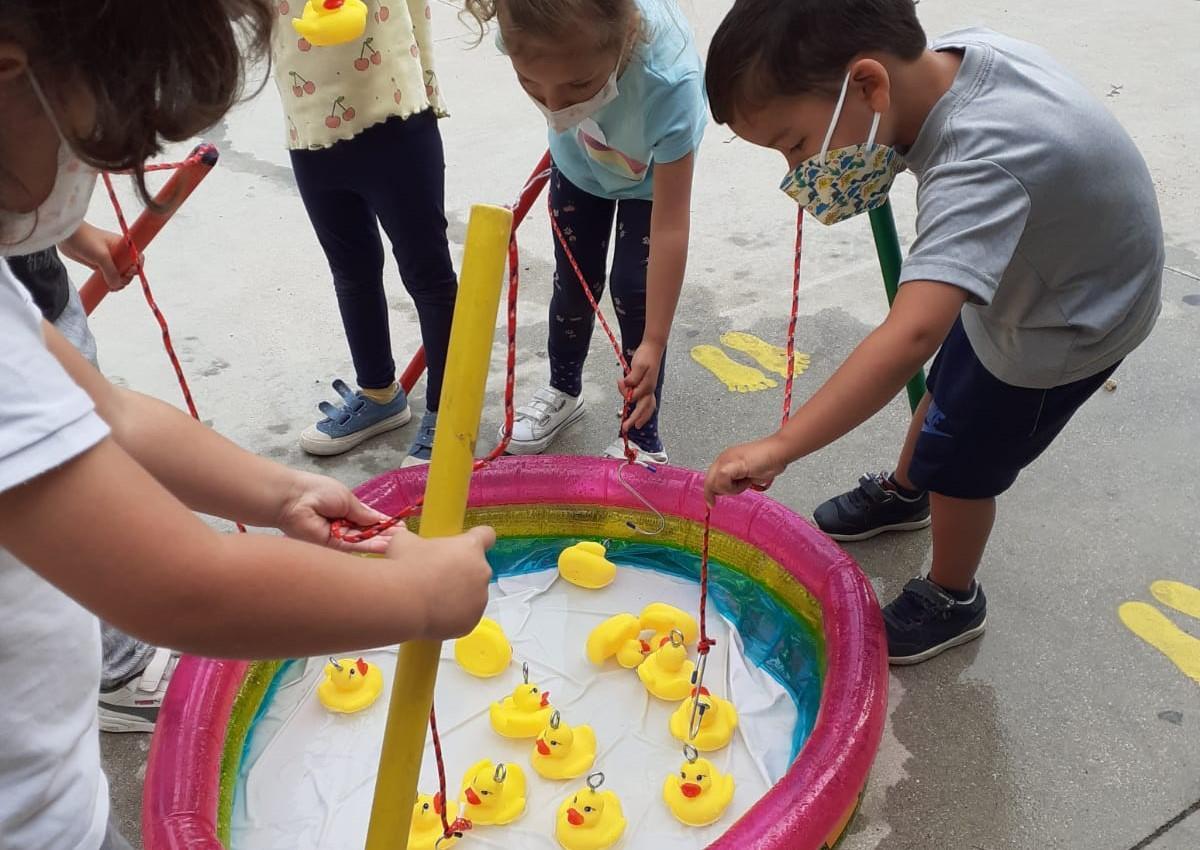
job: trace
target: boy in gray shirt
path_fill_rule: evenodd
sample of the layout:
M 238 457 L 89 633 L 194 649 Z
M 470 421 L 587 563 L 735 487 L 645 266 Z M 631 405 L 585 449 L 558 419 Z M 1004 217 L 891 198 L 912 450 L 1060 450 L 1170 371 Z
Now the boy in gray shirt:
M 933 563 L 929 576 L 912 580 L 883 611 L 892 664 L 915 664 L 983 634 L 986 600 L 975 577 L 995 518 L 995 499 L 1051 443 L 1075 412 L 1150 333 L 1159 312 L 1164 251 L 1160 216 L 1149 171 L 1132 141 L 1104 106 L 1042 49 L 980 28 L 953 33 L 928 45 L 911 0 L 738 0 L 714 36 L 707 63 L 707 89 L 715 118 L 755 144 L 780 150 L 791 169 L 781 187 L 818 220 L 829 225 L 884 203 L 895 174 L 907 167 L 918 177 L 917 235 L 902 270 L 900 290 L 887 320 L 863 341 L 825 385 L 775 435 L 724 451 L 707 473 L 707 497 L 765 487 L 791 463 L 834 441 L 876 413 L 936 351 L 927 394 L 914 415 L 894 473 L 863 476 L 858 487 L 819 506 L 816 523 L 837 540 L 862 540 L 885 531 L 933 527 Z

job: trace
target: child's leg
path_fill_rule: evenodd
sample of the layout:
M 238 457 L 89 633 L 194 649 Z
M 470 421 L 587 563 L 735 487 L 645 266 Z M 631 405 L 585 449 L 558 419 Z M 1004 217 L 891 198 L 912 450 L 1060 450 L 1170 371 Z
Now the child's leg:
M 582 391 L 582 374 L 589 347 L 595 316 L 572 266 L 556 237 L 554 243 L 556 265 L 549 314 L 548 351 L 551 369 L 550 387 L 571 396 L 579 396 Z M 594 196 L 577 188 L 555 168 L 550 177 L 550 202 L 551 210 L 594 297 L 598 302 L 605 288 L 606 264 L 616 202 Z
M 650 222 L 652 210 L 652 202 L 637 200 L 622 200 L 618 206 L 616 235 L 611 280 L 611 295 L 614 309 L 620 328 L 625 358 L 630 359 L 641 344 L 645 332 L 647 277 L 650 247 Z M 655 392 L 657 407 L 650 420 L 641 427 L 629 429 L 629 439 L 647 452 L 658 453 L 663 451 L 663 444 L 659 434 L 658 424 L 665 373 L 665 352 Z
M 368 144 L 364 166 L 372 169 L 372 181 L 363 189 L 393 247 L 403 283 L 412 298 L 417 311 L 427 363 L 426 407 L 430 412 L 438 409 L 458 283 L 449 252 L 444 204 L 445 165 L 442 140 L 434 112 L 428 111 L 404 119 L 394 118 L 363 133 Z
M 960 499 L 931 493 L 933 559 L 929 578 L 944 589 L 965 594 L 970 592 L 994 523 L 996 508 L 996 498 Z
M 908 472 L 932 397 L 927 391 L 912 416 L 904 442 L 892 478 L 901 487 L 911 491 L 917 489 L 909 479 Z

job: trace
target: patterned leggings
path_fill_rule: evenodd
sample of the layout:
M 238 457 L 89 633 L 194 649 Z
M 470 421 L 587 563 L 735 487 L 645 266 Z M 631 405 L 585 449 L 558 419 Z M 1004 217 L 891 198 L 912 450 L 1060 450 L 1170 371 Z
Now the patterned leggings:
M 626 358 L 630 358 L 642 341 L 645 328 L 647 276 L 652 202 L 644 200 L 614 200 L 597 197 L 576 187 L 554 167 L 550 180 L 550 202 L 552 211 L 595 298 L 599 301 L 605 289 L 607 259 L 615 214 L 616 238 L 611 271 L 611 297 Z M 555 238 L 556 271 L 549 313 L 548 351 L 551 370 L 551 387 L 576 397 L 582 392 L 582 375 L 596 318 L 568 259 Z M 664 448 L 658 430 L 658 410 L 643 427 L 630 430 L 630 440 L 646 451 L 660 451 Z M 660 407 L 665 368 L 665 355 L 655 394 Z

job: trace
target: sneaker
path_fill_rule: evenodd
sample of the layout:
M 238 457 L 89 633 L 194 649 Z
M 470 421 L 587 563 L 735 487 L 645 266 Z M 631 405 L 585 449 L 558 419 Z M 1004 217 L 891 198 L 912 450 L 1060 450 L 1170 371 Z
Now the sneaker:
M 865 474 L 855 489 L 824 502 L 814 511 L 814 519 L 818 527 L 833 539 L 841 541 L 858 541 L 867 539 L 887 531 L 904 531 L 921 529 L 930 525 L 930 509 L 928 493 L 924 491 L 912 496 L 902 495 L 888 474 Z
M 584 402 L 582 396 L 574 397 L 548 386 L 536 390 L 530 402 L 516 410 L 512 435 L 507 452 L 514 455 L 531 455 L 543 453 L 557 436 L 568 427 L 581 419 L 584 413 Z M 502 426 L 499 432 L 500 440 L 504 435 Z
M 180 656 L 167 649 L 159 648 L 155 652 L 146 668 L 141 674 L 111 690 L 100 692 L 98 712 L 100 731 L 112 733 L 139 732 L 146 733 L 153 732 L 159 711 L 173 672 Z
M 630 444 L 638 453 L 635 462 L 646 465 L 663 465 L 669 461 L 665 450 L 654 452 L 648 451 L 642 448 L 635 443 Z M 626 460 L 624 439 L 618 437 L 607 447 L 603 454 L 604 457 L 620 460 Z
M 909 580 L 899 596 L 882 610 L 887 634 L 890 663 L 894 665 L 913 665 L 932 658 L 948 649 L 971 641 L 983 634 L 986 624 L 986 597 L 977 581 L 971 598 L 961 602 L 926 577 Z
M 416 435 L 407 455 L 400 465 L 403 468 L 428 464 L 431 459 L 437 420 L 437 411 L 425 411 Z
M 411 420 L 411 414 L 404 391 L 399 392 L 391 402 L 380 404 L 349 388 L 343 380 L 337 379 L 332 383 L 343 403 L 339 406 L 322 401 L 318 408 L 326 417 L 303 431 L 300 437 L 301 448 L 309 454 L 324 456 L 335 455 L 348 451 L 370 438 L 405 425 Z

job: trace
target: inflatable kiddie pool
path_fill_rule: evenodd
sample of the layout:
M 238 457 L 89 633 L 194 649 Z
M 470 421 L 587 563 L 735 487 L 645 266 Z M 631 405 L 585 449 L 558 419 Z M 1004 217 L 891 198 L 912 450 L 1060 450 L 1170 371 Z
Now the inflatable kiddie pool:
M 657 789 L 682 760 L 679 744 L 667 735 L 665 719 L 673 708 L 648 697 L 630 670 L 594 668 L 582 657 L 587 630 L 611 614 L 661 600 L 695 612 L 704 505 L 699 474 L 684 469 L 627 467 L 622 473 L 663 515 L 662 522 L 623 486 L 616 461 L 589 458 L 544 457 L 501 460 L 474 475 L 467 523 L 494 525 L 501 539 L 490 558 L 497 576 L 487 614 L 503 624 L 516 653 L 511 671 L 494 680 L 472 679 L 455 665 L 449 643 L 442 657 L 436 700 L 452 797 L 467 766 L 484 757 L 524 763 L 530 782 L 526 815 L 510 827 L 481 827 L 466 833 L 459 846 L 554 848 L 553 819 L 560 800 L 580 783 L 545 783 L 528 768 L 528 742 L 503 741 L 487 730 L 487 704 L 511 692 L 524 661 L 574 722 L 594 724 L 600 744 L 597 766 L 621 798 L 630 823 L 621 848 L 711 847 L 726 850 L 817 850 L 839 840 L 856 808 L 880 739 L 886 705 L 887 655 L 881 616 L 870 584 L 850 557 L 796 514 L 760 493 L 721 499 L 711 516 L 711 620 L 716 641 L 705 680 L 734 700 L 742 722 L 728 751 L 710 757 L 738 780 L 735 800 L 719 823 L 697 830 L 672 820 Z M 186 657 L 179 662 L 158 721 L 144 784 L 143 831 L 147 850 L 363 847 L 389 688 L 375 706 L 355 716 L 323 712 L 312 692 L 324 659 L 250 663 Z M 556 577 L 556 553 L 582 539 L 605 541 L 619 574 L 611 587 L 595 592 L 572 586 Z M 403 469 L 382 475 L 357 490 L 362 499 L 389 514 L 411 503 L 424 489 L 424 469 Z M 390 677 L 394 647 L 363 653 Z M 420 790 L 434 792 L 433 757 L 424 759 Z

